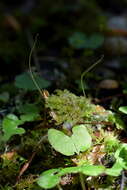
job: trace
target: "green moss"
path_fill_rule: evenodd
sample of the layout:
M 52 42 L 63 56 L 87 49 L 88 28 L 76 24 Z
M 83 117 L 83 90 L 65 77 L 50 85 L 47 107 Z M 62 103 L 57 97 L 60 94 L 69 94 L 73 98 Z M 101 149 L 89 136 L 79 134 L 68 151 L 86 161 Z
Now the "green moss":
M 97 121 L 95 122 L 107 121 L 108 123 L 109 119 L 109 115 L 112 115 L 112 112 L 106 111 L 103 107 L 96 105 L 92 104 L 90 101 L 90 99 L 86 98 L 83 96 L 77 96 L 67 90 L 62 91 L 57 89 L 56 94 L 54 94 L 50 95 L 46 100 L 46 107 L 49 108 L 50 112 L 50 115 L 57 125 L 62 124 L 67 122 L 72 124 L 73 125 L 78 124 L 76 123 L 92 122 Z
M 91 115 L 95 108 L 95 105 L 91 104 L 89 99 L 86 98 L 82 96 L 79 97 L 70 92 L 66 90 L 62 91 L 61 90 L 57 90 L 56 93 L 48 97 L 46 101 L 46 107 L 50 109 L 50 114 L 57 124 L 60 124 L 66 122 L 71 122 L 73 125 L 79 122 L 83 122 L 85 118 L 89 119 Z

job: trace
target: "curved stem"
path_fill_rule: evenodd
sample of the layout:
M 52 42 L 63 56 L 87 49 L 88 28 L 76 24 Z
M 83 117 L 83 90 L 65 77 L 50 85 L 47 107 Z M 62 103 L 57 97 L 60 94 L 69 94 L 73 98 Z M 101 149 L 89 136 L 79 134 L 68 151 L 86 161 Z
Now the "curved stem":
M 86 74 L 91 70 L 98 64 L 103 60 L 104 56 L 103 54 L 100 59 L 89 67 L 89 68 L 84 71 L 81 76 L 81 87 L 83 91 L 84 96 L 86 97 L 85 91 L 84 87 L 83 80 Z

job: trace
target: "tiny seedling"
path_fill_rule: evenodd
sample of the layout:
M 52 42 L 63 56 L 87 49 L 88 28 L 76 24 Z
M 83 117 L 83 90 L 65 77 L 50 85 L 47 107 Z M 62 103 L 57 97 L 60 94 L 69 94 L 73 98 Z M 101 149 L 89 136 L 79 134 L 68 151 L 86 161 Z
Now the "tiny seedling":
M 46 189 L 50 189 L 56 186 L 57 185 L 59 189 L 62 189 L 59 185 L 62 176 L 63 176 L 70 173 L 79 173 L 80 177 L 80 182 L 83 190 L 85 190 L 85 186 L 84 182 L 83 175 L 90 176 L 106 175 L 113 176 L 118 176 L 120 175 L 122 170 L 127 168 L 126 162 L 127 163 L 126 157 L 127 147 L 127 146 L 119 143 L 119 148 L 114 153 L 111 149 L 111 151 L 114 155 L 115 159 L 115 162 L 111 168 L 107 168 L 101 164 L 95 164 L 90 162 L 87 158 L 77 164 L 77 166 L 64 168 L 56 168 L 52 169 L 42 172 L 42 173 L 36 181 L 39 186 Z M 53 129 L 53 128 L 48 130 L 48 138 L 49 142 L 54 149 L 58 152 L 66 156 L 73 156 L 77 154 L 79 156 L 80 154 L 90 152 L 94 146 L 92 141 L 93 141 L 92 137 L 89 133 L 85 125 L 81 124 L 83 125 L 77 125 L 73 127 L 72 128 L 72 134 L 69 136 L 67 135 L 63 132 L 59 130 Z M 32 53 L 35 47 L 36 41 L 38 39 L 36 39 L 30 54 L 29 59 L 29 67 L 31 76 L 35 85 L 39 91 L 42 97 L 44 98 L 44 97 L 40 88 L 38 84 L 34 78 L 31 68 L 31 65 L 30 65 Z M 99 63 L 103 60 L 103 55 L 100 60 L 99 60 L 86 70 L 81 76 L 81 84 L 84 96 L 85 96 L 85 92 L 83 82 L 84 76 L 93 68 Z M 116 119 L 114 122 L 116 123 Z

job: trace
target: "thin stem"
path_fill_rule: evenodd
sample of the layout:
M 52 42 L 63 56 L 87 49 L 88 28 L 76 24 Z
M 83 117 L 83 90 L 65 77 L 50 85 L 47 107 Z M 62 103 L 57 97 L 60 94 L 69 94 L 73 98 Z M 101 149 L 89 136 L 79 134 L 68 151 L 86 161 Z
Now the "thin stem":
M 84 71 L 81 76 L 81 86 L 84 96 L 86 97 L 85 91 L 84 87 L 83 80 L 86 74 L 91 70 L 98 64 L 103 60 L 104 56 L 103 54 L 100 59 L 89 67 L 89 68 Z
M 57 185 L 58 189 L 59 190 L 63 190 L 61 186 L 59 184 Z
M 34 51 L 37 41 L 38 33 L 35 38 L 35 40 L 30 52 L 29 57 L 29 71 L 32 79 L 39 92 L 43 98 L 44 98 L 41 90 L 39 86 L 36 81 L 31 68 L 31 61 L 32 55 Z
M 84 177 L 82 173 L 79 173 L 80 181 L 82 189 L 82 190 L 86 190 L 85 184 L 84 181 Z

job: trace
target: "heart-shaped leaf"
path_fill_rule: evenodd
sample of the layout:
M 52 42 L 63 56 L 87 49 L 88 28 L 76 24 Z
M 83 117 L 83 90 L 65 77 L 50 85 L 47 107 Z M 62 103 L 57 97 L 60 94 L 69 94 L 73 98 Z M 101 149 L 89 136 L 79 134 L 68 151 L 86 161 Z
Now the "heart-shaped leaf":
M 73 133 L 71 137 L 70 137 L 66 135 L 62 132 L 58 130 L 54 129 L 49 129 L 48 134 L 48 139 L 50 143 L 54 149 L 62 154 L 67 155 L 65 156 L 70 156 L 75 154 L 75 153 L 79 154 L 80 151 L 85 151 L 89 148 L 90 148 L 92 141 L 91 137 L 88 132 L 85 126 L 83 125 L 79 125 L 74 127 L 73 127 L 72 131 Z
M 27 72 L 26 72 L 22 73 L 23 74 L 17 76 L 15 79 L 15 85 L 18 89 L 19 88 L 26 90 L 35 90 L 37 89 L 34 83 L 31 78 L 29 73 Z M 40 88 L 46 88 L 50 86 L 50 82 L 44 79 L 43 79 L 35 74 L 34 73 L 34 77 Z

